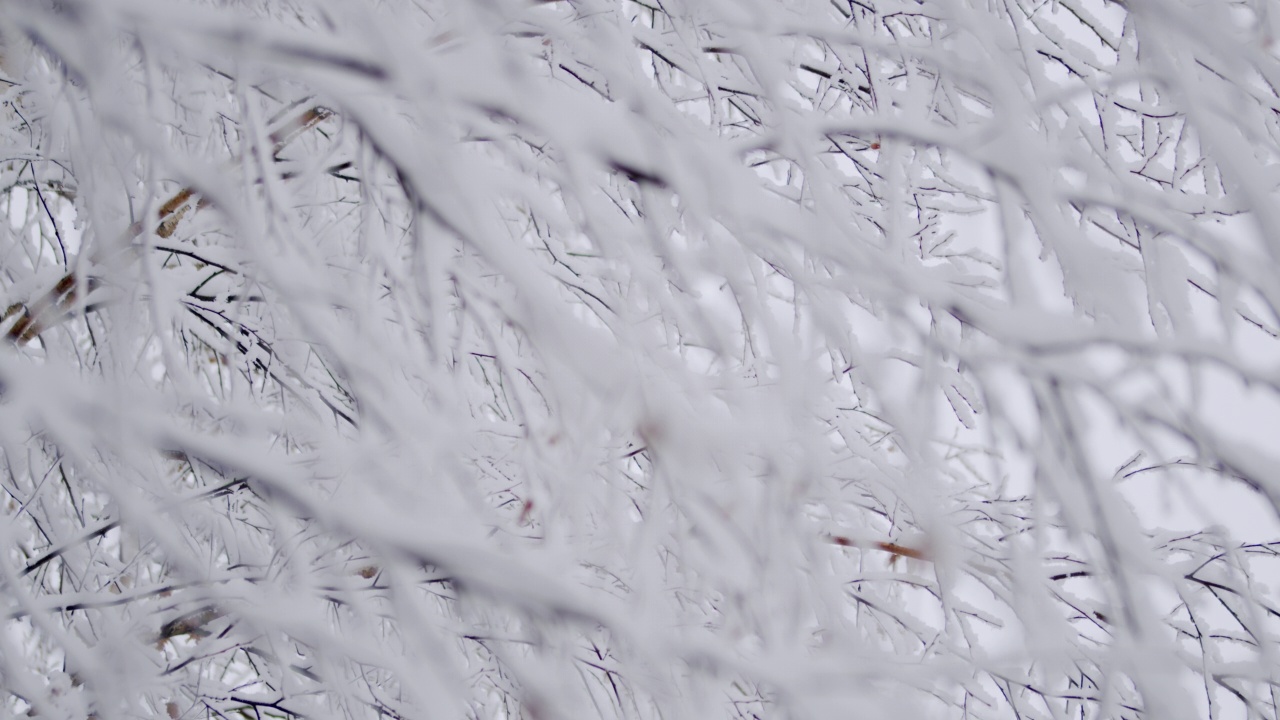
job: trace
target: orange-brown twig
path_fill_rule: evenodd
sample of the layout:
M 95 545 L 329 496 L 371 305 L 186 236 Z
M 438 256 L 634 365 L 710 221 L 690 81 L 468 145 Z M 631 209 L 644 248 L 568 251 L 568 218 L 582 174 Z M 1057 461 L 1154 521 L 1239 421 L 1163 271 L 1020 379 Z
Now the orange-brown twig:
M 891 554 L 895 558 L 904 557 L 928 562 L 932 560 L 925 550 L 901 545 L 896 543 L 880 541 L 857 541 L 844 536 L 834 535 L 827 535 L 827 541 L 838 546 L 845 547 L 867 548 L 880 550 Z

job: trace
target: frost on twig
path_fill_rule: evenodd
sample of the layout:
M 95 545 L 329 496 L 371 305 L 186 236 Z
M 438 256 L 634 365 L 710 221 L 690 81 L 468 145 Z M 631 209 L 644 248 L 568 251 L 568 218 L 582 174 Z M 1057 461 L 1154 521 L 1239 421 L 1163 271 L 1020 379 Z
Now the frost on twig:
M 60 717 L 620 718 L 789 717 L 1277 717 L 1274 518 L 1280 486 L 1265 427 L 1274 420 L 1277 269 L 1275 11 L 1263 4 L 1055 2 L 437 2 L 38 0 L 2 5 L 0 228 L 0 480 L 2 712 Z

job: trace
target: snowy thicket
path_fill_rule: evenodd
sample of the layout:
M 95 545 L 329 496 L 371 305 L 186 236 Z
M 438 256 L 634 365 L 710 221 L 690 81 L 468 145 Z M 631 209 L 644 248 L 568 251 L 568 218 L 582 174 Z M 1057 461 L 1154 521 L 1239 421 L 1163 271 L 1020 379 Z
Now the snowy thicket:
M 1280 194 L 1280 3 L 1260 0 L 13 0 L 1 3 L 0 324 L 0 714 L 66 718 L 1122 718 L 1278 717 L 1280 673 L 1277 509 L 1280 505 Z

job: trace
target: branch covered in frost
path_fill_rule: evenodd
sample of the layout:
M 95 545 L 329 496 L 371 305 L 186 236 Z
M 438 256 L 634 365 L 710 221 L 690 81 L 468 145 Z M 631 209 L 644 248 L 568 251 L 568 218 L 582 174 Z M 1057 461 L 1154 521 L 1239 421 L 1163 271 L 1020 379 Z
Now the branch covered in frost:
M 1276 717 L 1275 525 L 1222 527 L 1213 512 L 1280 511 L 1277 463 L 1254 430 L 1277 416 L 1223 410 L 1223 395 L 1274 402 L 1280 265 L 1274 202 L 1280 131 L 1273 7 L 1219 2 L 619 1 L 42 0 L 0 5 L 0 210 L 0 456 L 3 460 L 0 675 L 4 712 L 52 717 L 950 717 Z M 1193 512 L 1164 510 L 1173 495 Z

